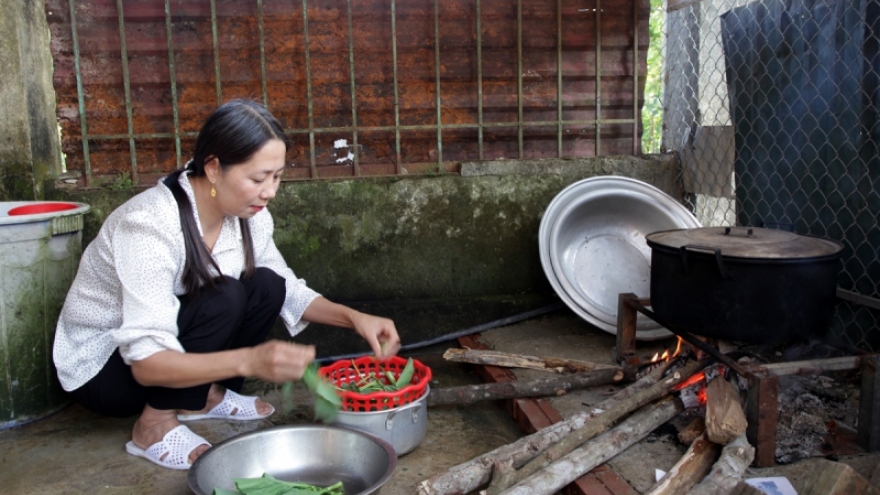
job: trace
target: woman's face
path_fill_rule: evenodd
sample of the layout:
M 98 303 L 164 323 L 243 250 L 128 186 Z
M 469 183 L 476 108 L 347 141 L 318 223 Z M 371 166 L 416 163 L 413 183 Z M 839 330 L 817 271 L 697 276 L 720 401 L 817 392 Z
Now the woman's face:
M 277 139 L 271 139 L 247 161 L 240 164 L 230 166 L 220 170 L 215 161 L 206 165 L 206 173 L 213 184 L 217 194 L 213 199 L 224 214 L 244 218 L 250 218 L 263 209 L 271 199 L 275 197 L 285 165 L 286 148 L 283 142 Z

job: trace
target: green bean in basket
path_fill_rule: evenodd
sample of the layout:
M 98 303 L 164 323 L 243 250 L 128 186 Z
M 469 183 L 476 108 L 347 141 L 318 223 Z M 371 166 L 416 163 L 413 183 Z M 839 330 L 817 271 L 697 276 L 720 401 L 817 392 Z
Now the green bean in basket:
M 412 358 L 409 358 L 404 368 L 400 373 L 400 375 L 395 378 L 393 371 L 387 369 L 362 373 L 357 367 L 353 359 L 352 365 L 357 375 L 357 379 L 337 385 L 338 390 L 367 394 L 375 392 L 392 392 L 397 391 L 411 384 L 412 378 L 414 374 L 414 366 Z

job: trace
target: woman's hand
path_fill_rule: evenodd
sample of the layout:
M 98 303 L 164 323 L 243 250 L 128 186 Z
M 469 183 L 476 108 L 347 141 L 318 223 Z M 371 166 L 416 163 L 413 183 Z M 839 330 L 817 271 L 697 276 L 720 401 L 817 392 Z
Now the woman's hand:
M 314 346 L 296 344 L 275 340 L 271 340 L 251 348 L 251 353 L 248 369 L 244 375 L 276 383 L 281 383 L 293 380 L 299 380 L 307 367 L 314 360 L 316 355 Z
M 140 361 L 133 361 L 131 365 L 134 378 L 143 386 L 160 386 L 174 388 L 183 388 L 208 383 L 212 383 L 236 376 L 252 377 L 272 382 L 279 383 L 300 379 L 306 368 L 315 358 L 315 350 L 313 346 L 300 345 L 276 340 L 272 340 L 256 346 L 209 353 L 183 353 L 175 351 L 160 351 Z
M 358 312 L 352 316 L 352 321 L 355 331 L 365 339 L 377 357 L 384 358 L 396 355 L 401 346 L 399 337 L 394 323 L 389 319 Z
M 312 322 L 350 328 L 354 329 L 370 346 L 375 355 L 380 358 L 396 355 L 400 348 L 400 340 L 394 323 L 389 319 L 362 313 L 343 305 L 331 302 L 323 297 L 318 297 L 312 301 L 303 314 L 303 319 Z

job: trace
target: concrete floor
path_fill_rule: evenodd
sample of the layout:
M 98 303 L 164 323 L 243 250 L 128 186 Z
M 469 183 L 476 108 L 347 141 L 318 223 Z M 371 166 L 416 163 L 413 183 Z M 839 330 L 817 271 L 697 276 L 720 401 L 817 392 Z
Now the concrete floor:
M 184 472 L 167 470 L 125 453 L 124 446 L 135 418 L 117 419 L 101 417 L 72 404 L 56 414 L 35 422 L 0 432 L 0 494 L 131 494 L 154 493 L 181 495 L 190 493 Z M 518 438 L 522 433 L 498 403 L 484 403 L 465 408 L 447 407 L 429 409 L 426 439 L 412 452 L 399 458 L 396 472 L 380 492 L 384 495 L 415 494 L 418 483 L 451 467 Z M 548 315 L 483 333 L 480 339 L 497 350 L 530 354 L 573 358 L 611 364 L 614 336 L 596 329 L 566 309 Z M 610 461 L 608 465 L 640 494 L 653 484 L 654 469 L 668 470 L 680 457 L 686 448 L 675 440 L 674 430 L 663 428 Z M 276 406 L 277 412 L 270 419 L 242 424 L 212 420 L 190 423 L 194 431 L 214 443 L 244 432 L 281 424 L 308 424 L 312 418 L 311 401 L 302 387 L 295 387 L 296 406 L 287 414 L 282 414 L 280 387 L 248 381 L 247 389 L 260 394 Z M 449 342 L 409 353 L 433 369 L 432 389 L 479 382 L 464 366 L 445 362 L 441 356 Z M 566 417 L 615 393 L 619 387 L 606 386 L 551 398 L 552 404 Z M 811 459 L 786 466 L 750 471 L 749 476 L 787 476 L 800 491 L 811 469 Z M 880 461 L 878 454 L 857 454 L 839 457 L 869 478 Z M 640 343 L 639 351 L 650 355 L 670 342 Z M 519 379 L 527 379 L 543 372 L 517 371 Z

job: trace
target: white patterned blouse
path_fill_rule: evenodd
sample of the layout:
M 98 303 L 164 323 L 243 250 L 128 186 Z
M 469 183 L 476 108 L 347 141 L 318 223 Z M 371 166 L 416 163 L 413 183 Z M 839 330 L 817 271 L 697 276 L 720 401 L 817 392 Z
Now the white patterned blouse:
M 63 389 L 70 391 L 79 388 L 98 373 L 118 346 L 125 363 L 143 359 L 162 350 L 184 351 L 178 340 L 177 317 L 180 305 L 178 297 L 185 293 L 182 276 L 186 256 L 177 203 L 169 189 L 161 183 L 135 196 L 112 212 L 103 224 L 98 235 L 83 252 L 78 271 L 64 304 L 56 329 L 53 357 Z M 286 299 L 280 315 L 293 337 L 308 325 L 301 318 L 306 308 L 319 294 L 307 287 L 304 280 L 298 279 L 283 259 L 273 240 L 273 220 L 267 208 L 249 219 L 256 266 L 271 269 L 286 279 Z M 244 253 L 238 219 L 230 216 L 225 219 L 212 254 L 223 275 L 238 278 L 244 267 Z M 192 204 L 201 231 L 192 188 L 185 172 L 180 177 L 180 183 Z

